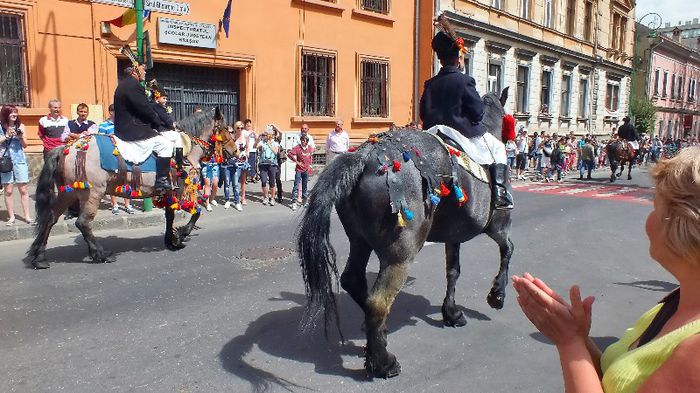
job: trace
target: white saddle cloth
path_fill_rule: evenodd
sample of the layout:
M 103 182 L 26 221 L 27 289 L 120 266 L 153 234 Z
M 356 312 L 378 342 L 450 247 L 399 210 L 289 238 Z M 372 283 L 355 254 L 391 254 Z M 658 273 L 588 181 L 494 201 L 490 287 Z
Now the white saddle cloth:
M 174 143 L 162 134 L 145 140 L 135 141 L 124 141 L 120 139 L 115 135 L 114 138 L 115 143 L 120 155 L 124 158 L 125 161 L 136 164 L 142 164 L 154 151 L 158 157 L 172 157 Z
M 639 149 L 639 145 L 638 141 L 628 141 L 629 146 L 634 149 L 637 150 Z
M 450 138 L 460 145 L 462 149 L 472 160 L 481 165 L 489 165 L 494 163 L 503 164 L 507 163 L 506 153 L 504 144 L 490 133 L 486 133 L 480 136 L 472 138 L 467 138 L 456 130 L 450 127 L 442 125 L 436 125 L 424 131 L 439 136 L 438 132 Z

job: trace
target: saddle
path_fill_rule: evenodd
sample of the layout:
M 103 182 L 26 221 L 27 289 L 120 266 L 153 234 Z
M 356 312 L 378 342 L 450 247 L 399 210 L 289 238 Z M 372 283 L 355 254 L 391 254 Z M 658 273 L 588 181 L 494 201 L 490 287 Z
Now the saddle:
M 479 180 L 486 183 L 490 183 L 490 178 L 487 165 L 481 165 L 476 162 L 468 155 L 460 144 L 452 138 L 439 131 L 436 133 L 428 133 L 435 137 L 443 146 L 450 155 L 455 158 L 456 163 L 465 170 Z

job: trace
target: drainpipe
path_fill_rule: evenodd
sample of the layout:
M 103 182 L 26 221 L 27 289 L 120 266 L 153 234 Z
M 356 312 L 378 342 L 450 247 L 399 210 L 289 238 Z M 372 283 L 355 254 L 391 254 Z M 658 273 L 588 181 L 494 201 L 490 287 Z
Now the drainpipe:
M 589 94 L 589 125 L 588 129 L 590 134 L 594 135 L 594 125 L 593 121 L 594 115 L 597 122 L 597 115 L 594 111 L 594 107 L 596 111 L 598 106 L 597 100 L 599 85 L 598 74 L 597 76 L 599 60 L 598 59 L 598 43 L 599 21 L 599 1 L 594 1 L 594 9 L 595 21 L 593 39 L 593 56 L 595 60 L 592 72 L 591 88 Z M 596 126 L 596 131 L 598 131 Z
M 414 54 L 413 97 L 413 114 L 412 119 L 417 125 L 419 121 L 419 95 L 420 53 L 420 22 L 421 0 L 415 0 L 414 4 L 415 10 L 414 33 Z

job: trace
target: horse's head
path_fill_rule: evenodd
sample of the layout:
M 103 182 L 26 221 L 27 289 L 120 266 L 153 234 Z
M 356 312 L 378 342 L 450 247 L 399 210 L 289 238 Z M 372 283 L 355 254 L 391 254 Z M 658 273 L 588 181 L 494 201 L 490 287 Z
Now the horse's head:
M 507 100 L 509 87 L 505 87 L 502 91 L 500 96 L 493 92 L 489 92 L 482 97 L 482 101 L 484 105 L 484 115 L 481 122 L 487 131 L 500 140 L 501 138 L 502 126 L 503 118 L 505 114 L 505 110 L 504 107 Z
M 223 117 L 221 112 L 217 106 L 208 110 L 204 110 L 200 112 L 196 112 L 189 116 L 177 122 L 177 129 L 185 133 L 192 138 L 194 142 L 187 156 L 189 162 L 196 166 L 202 157 L 209 154 L 209 150 L 206 146 L 214 132 L 216 127 L 222 127 Z M 204 143 L 198 143 L 197 140 L 206 142 Z

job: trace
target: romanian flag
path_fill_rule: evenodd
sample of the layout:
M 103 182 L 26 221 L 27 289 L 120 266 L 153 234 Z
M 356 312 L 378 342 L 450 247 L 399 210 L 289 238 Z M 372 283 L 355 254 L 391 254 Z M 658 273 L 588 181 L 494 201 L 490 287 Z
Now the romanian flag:
M 127 25 L 136 24 L 136 11 L 133 9 L 129 9 L 124 12 L 121 16 L 111 20 L 105 22 L 118 27 L 122 27 Z M 143 18 L 147 20 L 150 16 L 151 10 L 143 10 Z

